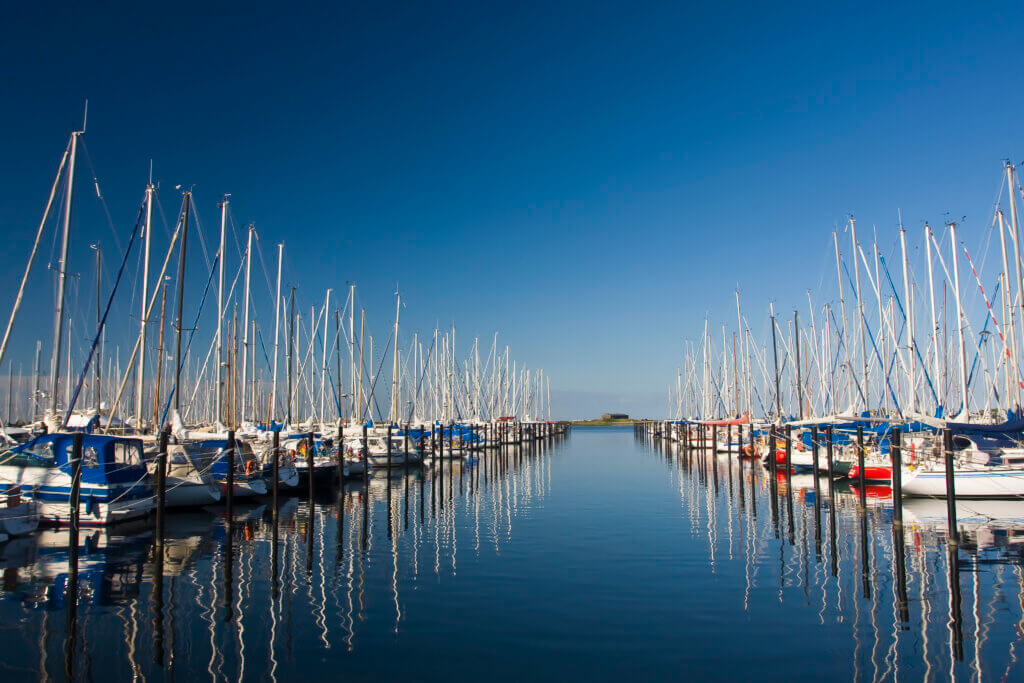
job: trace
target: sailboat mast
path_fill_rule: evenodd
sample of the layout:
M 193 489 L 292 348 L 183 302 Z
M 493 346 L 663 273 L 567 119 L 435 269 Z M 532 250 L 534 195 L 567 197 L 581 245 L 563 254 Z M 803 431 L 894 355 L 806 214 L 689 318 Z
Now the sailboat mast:
M 900 240 L 903 264 L 904 306 L 906 311 L 907 325 L 909 336 L 909 380 L 910 384 L 909 401 L 909 408 L 912 414 L 916 415 L 918 411 L 917 402 L 916 361 L 915 336 L 915 324 L 914 311 L 910 294 L 908 257 L 907 256 L 905 231 L 900 220 Z
M 774 310 L 774 305 L 770 302 L 770 319 L 772 338 L 774 366 L 774 377 L 776 404 L 776 421 L 782 421 L 780 383 L 778 362 L 777 343 L 776 326 Z
M 96 326 L 102 336 L 104 331 L 100 329 L 102 321 L 102 292 L 101 288 L 102 274 L 102 250 L 98 243 L 95 247 L 96 255 Z M 100 411 L 101 395 L 100 387 L 102 364 L 102 342 L 99 349 L 99 354 L 94 365 L 94 405 L 97 415 Z
M 248 228 L 246 255 L 246 269 L 244 290 L 242 355 L 241 400 L 239 421 L 244 424 L 246 417 L 247 400 L 246 391 L 248 376 L 249 344 L 250 281 L 252 245 L 253 235 L 255 231 L 254 227 L 251 223 Z
M 177 300 L 175 364 L 174 407 L 176 412 L 180 411 L 181 397 L 180 383 L 183 361 L 181 347 L 181 343 L 183 319 L 183 301 L 185 274 L 185 258 L 187 249 L 188 223 L 191 201 L 191 192 L 187 190 L 184 194 L 184 200 L 182 216 L 182 241 L 180 246 L 177 290 Z M 218 315 L 218 350 L 220 342 L 220 309 Z M 218 369 L 219 367 L 219 354 L 218 356 Z M 220 417 L 218 409 L 218 418 Z
M 866 322 L 860 280 L 860 269 L 856 257 L 859 247 L 856 235 L 855 220 L 851 216 L 849 220 L 851 231 L 851 236 L 855 274 L 855 290 L 859 320 L 860 340 L 860 348 L 861 392 L 865 409 L 869 409 L 868 368 L 866 341 Z
M 931 333 L 933 353 L 933 371 L 934 381 L 938 383 L 940 379 L 939 343 L 933 276 L 932 247 L 933 238 L 930 225 L 925 223 L 927 264 L 931 320 Z M 940 396 L 937 400 L 939 404 L 936 408 L 940 408 L 945 396 Z M 940 384 L 940 390 L 945 389 L 944 384 Z
M 956 250 L 956 226 L 952 221 L 949 225 L 952 252 L 954 283 L 954 293 L 956 300 L 956 308 L 958 320 L 957 324 L 960 362 L 960 388 L 962 405 L 961 412 L 962 419 L 969 421 L 969 409 L 967 391 L 966 353 L 964 331 L 965 321 L 961 303 L 959 279 L 959 268 Z
M 270 406 L 270 413 L 268 416 L 268 423 L 273 420 L 276 415 L 277 405 L 278 370 L 279 345 L 280 327 L 280 314 L 282 305 L 281 294 L 282 259 L 283 255 L 283 243 L 278 243 L 278 259 L 276 284 L 275 307 L 274 348 L 274 355 L 272 375 L 272 382 Z
M 293 375 L 294 357 L 295 315 L 294 298 L 294 294 L 295 288 L 293 286 L 290 292 L 290 305 L 288 334 L 287 345 L 287 389 L 286 424 L 290 425 L 292 421 Z
M 149 299 L 149 270 L 151 246 L 152 212 L 153 193 L 154 189 L 151 170 L 150 180 L 146 188 L 146 215 L 143 260 L 142 287 L 140 322 L 140 349 L 137 367 L 136 394 L 136 429 L 141 430 L 143 421 L 142 417 L 144 397 L 147 315 L 147 307 Z
M 359 360 L 358 374 L 357 395 L 357 419 L 359 423 L 363 423 L 363 411 L 362 392 L 363 382 L 364 356 L 363 352 L 365 336 L 365 309 L 361 309 L 361 322 L 360 337 Z
M 70 222 L 72 203 L 77 144 L 78 138 L 83 133 L 77 131 L 72 133 L 67 175 L 67 187 L 63 217 L 61 252 L 58 275 L 57 298 L 54 323 L 54 341 L 50 377 L 51 382 L 50 401 L 50 413 L 56 415 L 57 411 L 61 354 L 63 338 L 64 318 L 64 304 L 67 282 Z
M 1016 324 L 1014 320 L 1013 311 L 1011 280 L 1009 271 L 1006 241 L 1006 229 L 1004 217 L 1002 210 L 997 210 L 997 216 L 999 227 L 1004 278 L 1002 290 L 1003 314 L 1005 323 L 1009 328 L 1009 341 L 1010 355 L 1007 366 L 1007 375 L 1012 375 L 1013 379 L 1007 381 L 1008 386 L 1007 401 L 1009 407 L 1011 399 L 1011 391 L 1013 398 L 1013 405 L 1020 406 L 1020 393 L 1017 349 L 1016 332 Z
M 837 281 L 839 289 L 839 297 L 842 328 L 842 334 L 846 368 L 850 377 L 854 376 L 850 350 L 850 344 L 845 303 L 844 291 L 841 267 L 841 263 L 837 232 L 833 232 L 833 236 L 835 252 L 837 273 Z M 853 386 L 852 381 L 847 380 L 847 404 L 846 408 L 852 408 L 854 404 L 853 399 Z
M 1017 295 L 1021 308 L 1021 321 L 1024 326 L 1024 269 L 1022 265 L 1019 227 L 1015 193 L 1016 187 L 1014 166 L 1006 161 L 1007 182 L 1011 216 L 1012 239 L 1014 246 L 1015 265 L 1016 269 Z M 1015 354 L 1014 360 L 1017 365 L 1019 361 Z M 1018 405 L 1020 403 L 1018 394 Z
M 392 403 L 390 422 L 396 422 L 398 418 L 398 372 L 399 356 L 398 337 L 400 304 L 400 294 L 396 294 L 396 311 L 393 335 L 394 348 L 393 357 Z
M 326 382 L 328 370 L 327 364 L 328 334 L 328 326 L 331 288 L 326 291 L 323 319 L 322 364 L 322 368 L 320 380 L 320 404 L 319 419 L 322 424 L 325 417 Z
M 226 214 L 228 203 L 227 195 L 224 195 L 223 200 L 217 204 L 221 212 L 218 257 L 218 280 L 216 346 L 215 357 L 215 385 L 216 395 L 215 418 L 218 423 L 223 421 L 222 401 L 223 385 L 223 380 L 222 376 L 224 360 L 223 351 L 223 327 L 224 305 L 223 300 L 225 276 L 225 256 Z

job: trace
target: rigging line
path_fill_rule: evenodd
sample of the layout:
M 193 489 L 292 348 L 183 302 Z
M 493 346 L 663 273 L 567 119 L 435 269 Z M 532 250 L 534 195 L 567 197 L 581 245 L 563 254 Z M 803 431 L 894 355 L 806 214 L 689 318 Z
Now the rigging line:
M 963 249 L 977 283 L 978 287 L 987 307 L 989 314 L 1002 343 L 1006 358 L 1011 360 L 1011 354 L 1001 328 L 996 318 L 989 299 L 985 293 L 979 276 L 968 251 L 967 252 L 966 246 L 961 243 Z M 993 299 L 996 298 L 1001 283 L 998 279 L 993 292 Z M 1024 389 L 1024 381 L 1018 375 L 1017 382 Z M 989 320 L 986 320 L 985 328 L 983 328 L 983 334 L 987 326 Z
M 938 405 L 940 403 L 926 364 L 918 346 L 915 335 L 913 342 L 913 348 L 920 363 L 933 398 Z M 908 321 L 907 315 L 905 311 L 900 297 L 896 289 L 884 257 L 880 257 L 880 261 L 902 316 L 903 314 L 905 325 Z
M 140 206 L 135 225 L 132 232 L 128 250 L 123 253 L 121 265 L 113 288 L 110 293 L 106 307 L 100 321 L 98 328 L 87 357 L 86 362 L 79 376 L 72 398 L 67 407 L 67 411 L 62 424 L 62 429 L 66 429 L 75 405 L 81 391 L 85 376 L 88 371 L 97 347 L 102 336 L 105 324 L 116 293 L 124 272 L 131 249 L 137 237 L 144 213 L 145 203 L 143 202 Z
M 217 261 L 216 258 L 210 268 L 210 272 L 199 308 L 197 312 L 192 326 L 189 332 L 189 336 L 185 351 L 182 355 L 177 371 L 181 372 L 188 357 L 190 349 L 197 327 L 199 319 L 201 315 L 208 296 L 215 272 L 216 272 Z M 170 404 L 178 387 L 172 387 L 168 394 L 167 400 L 160 419 L 160 425 L 165 424 L 167 413 L 170 407 Z
M 119 252 L 123 255 L 124 251 L 123 246 L 120 241 L 108 206 L 99 189 L 97 174 L 91 160 L 84 137 L 80 136 L 79 144 L 82 148 L 87 163 L 91 172 L 96 195 L 100 202 L 104 211 L 109 226 Z
M 153 196 L 156 204 L 161 221 L 162 226 L 165 232 L 165 236 L 170 240 L 172 236 L 167 218 L 159 198 L 158 188 L 154 188 Z
M 377 407 L 378 417 L 382 416 L 382 412 L 379 405 L 376 400 L 374 393 L 376 384 L 379 378 L 383 363 L 387 357 L 387 353 L 391 345 L 394 334 L 393 330 L 389 336 L 385 349 L 382 354 L 381 359 L 376 372 L 374 373 L 372 385 L 369 388 L 369 393 L 365 407 L 369 415 L 369 403 L 372 398 L 375 406 Z
M 197 232 L 204 257 L 205 262 L 208 268 L 212 268 L 208 250 L 205 239 L 201 223 L 196 206 L 196 202 L 190 202 L 190 207 L 195 223 L 195 231 Z
M 888 379 L 884 377 L 885 364 L 877 347 L 870 325 L 867 320 L 867 316 L 862 314 L 861 319 L 870 341 L 881 370 L 892 399 L 892 400 L 902 418 L 903 412 Z M 855 294 L 853 279 L 844 260 L 842 267 L 847 276 L 848 283 Z M 865 393 L 870 390 L 865 385 L 862 395 L 867 403 L 868 398 Z M 858 307 L 863 309 L 863 306 Z
M 57 172 L 37 232 L 35 239 L 15 300 L 12 310 L 0 347 L 0 364 L 2 364 L 10 338 L 16 316 L 23 298 L 26 285 L 41 239 L 50 210 L 53 204 L 53 200 L 56 193 L 69 152 L 67 146 L 58 165 Z

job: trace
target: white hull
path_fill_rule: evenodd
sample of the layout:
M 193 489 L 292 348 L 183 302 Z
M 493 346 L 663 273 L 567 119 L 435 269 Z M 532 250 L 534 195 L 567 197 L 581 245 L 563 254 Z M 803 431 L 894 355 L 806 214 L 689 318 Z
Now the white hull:
M 980 465 L 978 466 L 959 466 L 954 469 L 954 480 L 955 494 L 957 498 L 1024 498 L 1024 467 L 995 467 Z M 946 487 L 945 472 L 943 468 L 925 469 L 919 467 L 913 470 L 903 469 L 902 491 L 906 496 L 946 497 Z
M 183 478 L 168 476 L 165 493 L 165 507 L 191 507 L 202 506 L 217 503 L 221 498 L 220 488 L 211 482 L 196 481 L 190 478 Z

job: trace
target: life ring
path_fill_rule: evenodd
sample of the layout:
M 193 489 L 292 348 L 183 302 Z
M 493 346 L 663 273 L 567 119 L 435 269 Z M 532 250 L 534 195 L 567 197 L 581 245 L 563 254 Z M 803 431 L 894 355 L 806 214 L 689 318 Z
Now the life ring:
M 752 448 L 750 444 L 743 446 L 742 450 L 744 455 L 748 456 L 748 457 L 752 455 Z

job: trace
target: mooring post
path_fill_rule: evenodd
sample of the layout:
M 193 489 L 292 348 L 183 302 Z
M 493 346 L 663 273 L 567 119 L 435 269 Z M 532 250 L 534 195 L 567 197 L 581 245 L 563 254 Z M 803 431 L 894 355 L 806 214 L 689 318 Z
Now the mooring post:
M 79 596 L 78 565 L 78 541 L 82 446 L 82 432 L 75 432 L 73 436 L 71 458 L 71 487 L 69 501 L 69 526 L 68 547 L 69 554 L 68 569 L 68 576 L 65 589 L 66 619 L 65 627 L 66 633 L 64 646 L 65 664 L 65 675 L 68 680 L 75 680 L 74 666 L 75 654 L 77 650 L 77 601 Z
M 890 453 L 892 464 L 892 479 L 894 500 L 894 524 L 902 526 L 903 522 L 902 497 L 902 473 L 901 432 L 898 427 L 894 427 L 891 432 L 890 442 Z
M 866 506 L 866 484 L 865 461 L 865 452 L 863 432 L 863 425 L 857 425 L 857 441 L 856 446 L 858 467 L 859 483 L 858 488 L 861 507 Z
M 949 531 L 949 542 L 953 545 L 958 545 L 959 540 L 956 509 L 955 490 L 953 434 L 951 428 L 944 428 L 943 435 L 945 462 L 946 495 L 947 505 L 947 519 Z
M 369 478 L 369 472 L 371 465 L 371 459 L 368 444 L 368 431 L 366 425 L 363 423 L 362 430 L 362 448 L 364 455 L 364 462 L 363 475 L 364 483 L 367 483 Z M 368 489 L 363 493 L 364 497 L 368 496 Z
M 166 490 L 168 434 L 168 427 L 160 431 L 158 438 L 157 470 L 156 483 L 157 488 L 156 495 L 156 543 L 158 547 L 162 547 L 164 542 Z
M 814 479 L 815 490 L 817 491 L 818 485 L 819 463 L 819 437 L 817 425 L 811 425 L 812 464 Z
M 227 499 L 226 504 L 229 523 L 233 513 L 233 504 L 235 472 L 235 434 L 233 430 L 229 430 L 227 439 L 226 450 L 227 460 L 226 493 Z
M 832 424 L 831 425 L 826 426 L 826 447 L 827 473 L 829 481 L 830 497 L 832 491 L 834 479 L 834 453 L 833 430 Z
M 74 551 L 77 559 L 77 553 L 80 519 L 80 503 L 81 473 L 83 446 L 83 432 L 75 432 L 72 439 L 71 466 L 71 484 L 69 498 L 69 551 Z M 77 562 L 75 569 L 77 575 Z
M 308 493 L 311 505 L 314 497 L 314 487 L 315 483 L 314 476 L 314 469 L 315 463 L 314 459 L 315 445 L 315 439 L 312 431 L 306 437 L 307 442 L 306 457 L 308 476 Z
M 791 459 L 792 453 L 792 426 L 786 423 L 785 428 L 785 466 L 787 479 L 791 476 L 792 468 L 792 463 Z
M 279 476 L 280 454 L 280 431 L 274 431 L 272 435 L 272 475 L 273 479 L 272 484 L 272 493 L 273 515 L 276 521 L 278 510 Z
M 769 470 L 773 478 L 775 474 L 777 465 L 776 458 L 777 458 L 776 429 L 774 424 L 770 424 L 768 432 L 768 456 Z
M 339 421 L 337 437 L 337 473 L 339 485 L 343 482 L 344 478 L 344 427 L 343 422 Z
M 387 444 L 387 471 L 389 478 L 392 470 L 392 426 L 389 421 L 386 432 Z

